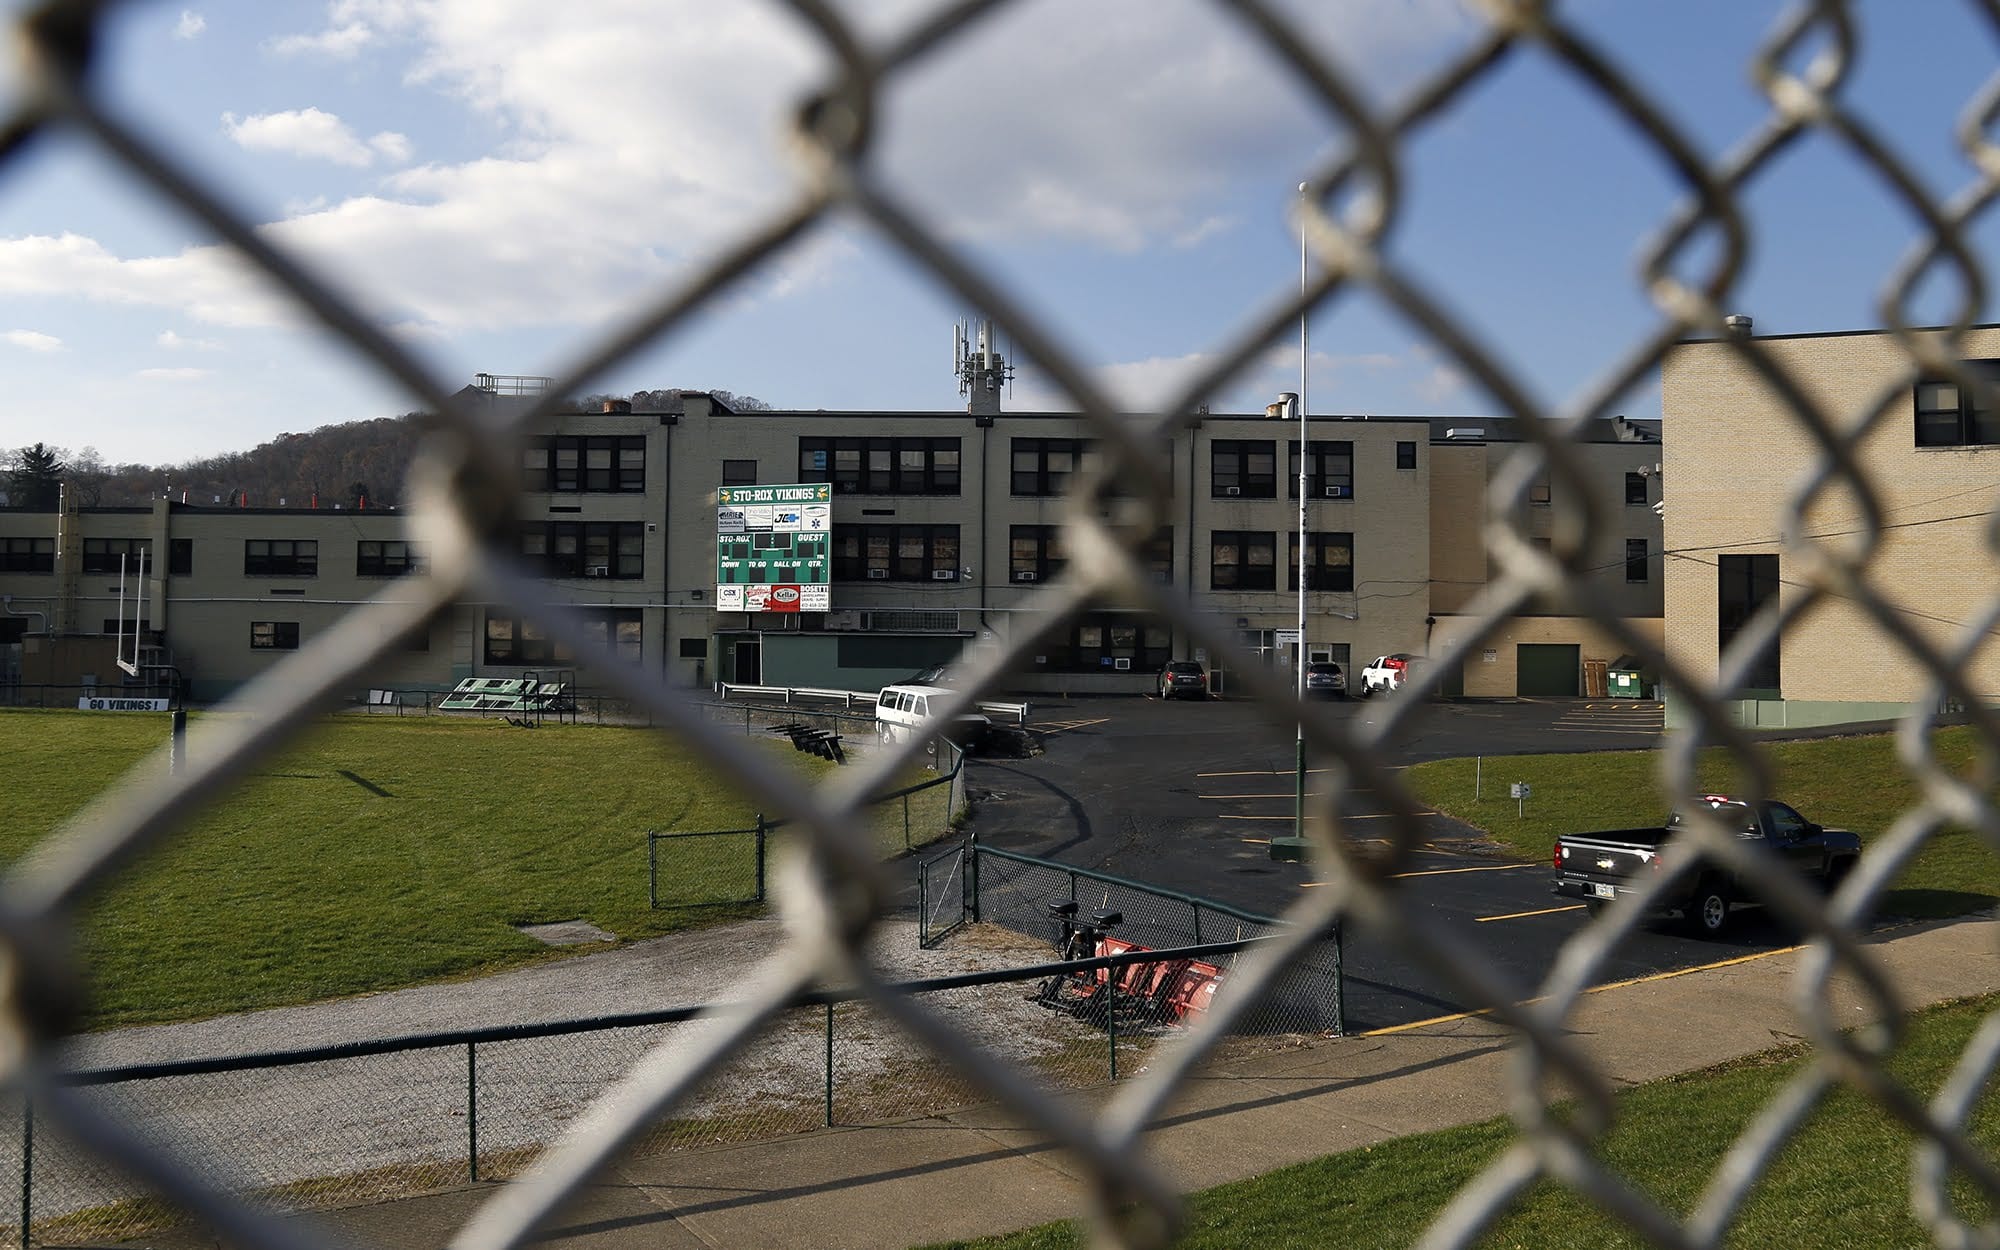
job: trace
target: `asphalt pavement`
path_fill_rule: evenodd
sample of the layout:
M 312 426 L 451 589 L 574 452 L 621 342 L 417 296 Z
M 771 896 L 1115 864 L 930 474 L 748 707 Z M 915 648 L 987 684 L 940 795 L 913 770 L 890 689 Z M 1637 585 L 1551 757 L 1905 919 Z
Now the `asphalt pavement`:
M 1029 760 L 973 760 L 968 780 L 976 801 L 972 828 L 986 845 L 1066 862 L 1274 916 L 1313 884 L 1311 866 L 1271 860 L 1268 840 L 1292 832 L 1297 753 L 1295 731 L 1266 719 L 1267 710 L 1247 701 L 1162 701 L 1149 697 L 1093 699 L 1037 706 L 1031 725 L 1044 749 Z M 1510 979 L 1514 998 L 1529 997 L 1568 938 L 1588 919 L 1582 906 L 1552 895 L 1546 862 L 1509 860 L 1469 826 L 1434 812 L 1423 817 L 1427 842 L 1400 878 L 1411 908 L 1484 952 Z M 1381 754 L 1392 767 L 1446 758 L 1570 751 L 1646 749 L 1659 744 L 1664 713 L 1657 702 L 1560 700 L 1425 704 Z M 1354 928 L 1345 941 L 1348 1026 L 1357 1031 L 1415 1022 L 1490 1005 L 1467 1000 L 1432 969 L 1415 963 L 1396 944 Z M 1635 932 L 1602 971 L 1606 981 L 1682 969 L 1784 945 L 1788 936 L 1754 910 L 1742 912 L 1724 941 L 1693 940 L 1662 920 Z M 1338 796 L 1350 831 L 1364 837 L 1371 821 L 1388 819 L 1376 796 L 1357 790 Z M 1380 697 L 1327 704 L 1331 716 L 1369 723 L 1388 714 Z M 1322 795 L 1333 774 L 1308 759 L 1308 799 Z M 1505 764 L 1496 759 L 1486 773 L 1492 784 L 1506 785 Z

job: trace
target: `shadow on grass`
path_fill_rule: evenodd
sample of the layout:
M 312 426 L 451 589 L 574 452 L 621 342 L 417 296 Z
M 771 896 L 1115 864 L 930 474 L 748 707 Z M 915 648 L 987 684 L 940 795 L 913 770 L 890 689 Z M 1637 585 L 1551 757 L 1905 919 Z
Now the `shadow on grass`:
M 1887 891 L 1875 908 L 1876 917 L 1884 921 L 1891 918 L 1934 919 L 1961 916 L 1987 910 L 2000 903 L 2000 897 L 1985 892 L 1926 888 L 1900 888 Z

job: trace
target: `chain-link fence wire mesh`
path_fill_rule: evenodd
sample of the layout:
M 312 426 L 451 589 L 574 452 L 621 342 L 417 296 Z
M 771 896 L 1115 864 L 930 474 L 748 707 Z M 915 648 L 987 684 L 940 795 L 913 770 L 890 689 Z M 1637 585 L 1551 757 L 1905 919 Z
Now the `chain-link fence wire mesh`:
M 749 827 L 723 830 L 649 831 L 647 835 L 648 898 L 653 908 L 703 907 L 764 902 L 773 854 L 789 833 L 790 822 L 758 815 Z M 874 848 L 884 858 L 908 853 L 954 833 L 968 809 L 964 752 L 941 738 L 929 742 L 929 766 L 911 770 L 922 778 L 879 795 L 865 806 L 863 814 Z M 944 768 L 937 776 L 930 775 L 930 768 Z
M 1812 0 L 1785 13 L 1750 65 L 1769 115 L 1714 162 L 1660 99 L 1548 2 L 1483 0 L 1484 31 L 1406 96 L 1382 106 L 1263 0 L 1216 4 L 1325 115 L 1339 151 L 1310 179 L 1297 219 L 1319 268 L 1302 293 L 1275 300 L 1215 344 L 1156 419 L 1122 417 L 1073 349 L 1008 284 L 913 207 L 870 160 L 897 81 L 941 45 L 971 41 L 1006 0 L 955 0 L 875 42 L 821 0 L 786 5 L 826 48 L 829 78 L 796 112 L 797 192 L 712 252 L 697 271 L 560 369 L 543 402 L 505 415 L 455 396 L 415 356 L 115 106 L 90 73 L 107 0 L 69 0 L 18 18 L 24 84 L 0 139 L 0 165 L 14 172 L 29 141 L 46 128 L 78 133 L 165 205 L 197 220 L 435 418 L 433 440 L 412 473 L 413 537 L 430 546 L 431 570 L 347 619 L 232 700 L 246 715 L 204 723 L 195 765 L 163 786 L 99 801 L 7 880 L 0 918 L 12 956 L 10 1076 L 79 1147 L 169 1192 L 228 1242 L 265 1247 L 317 1245 L 315 1232 L 275 1223 L 50 1076 L 47 1050 L 74 1017 L 78 982 L 63 935 L 81 900 L 184 821 L 197 802 L 269 757 L 403 636 L 465 595 L 513 605 L 605 675 L 620 672 L 581 618 L 513 559 L 505 542 L 517 495 L 515 437 L 636 349 L 679 333 L 836 213 L 867 224 L 955 298 L 984 311 L 1075 405 L 1107 455 L 1100 470 L 1078 476 L 1063 513 L 1068 567 L 1033 599 L 1041 615 L 973 665 L 956 714 L 1088 602 L 1106 595 L 1145 605 L 1207 651 L 1278 725 L 1303 718 L 1309 748 L 1336 768 L 1329 790 L 1370 788 L 1389 808 L 1387 851 L 1363 854 L 1342 838 L 1338 810 L 1324 801 L 1307 826 L 1328 884 L 1291 909 L 1292 928 L 1233 973 L 1242 995 L 1089 1120 L 974 1046 L 937 1014 L 886 990 L 859 953 L 887 889 L 860 807 L 915 751 L 889 750 L 812 788 L 738 741 L 706 731 L 705 718 L 659 677 L 620 675 L 635 707 L 800 824 L 779 892 L 794 937 L 698 1035 L 648 1050 L 535 1169 L 480 1208 L 456 1239 L 465 1250 L 518 1246 L 604 1161 L 696 1096 L 704 1078 L 780 1019 L 789 994 L 816 981 L 851 982 L 977 1088 L 1083 1162 L 1104 1241 L 1158 1243 L 1176 1224 L 1173 1188 L 1132 1146 L 1146 1124 L 1290 957 L 1339 916 L 1368 926 L 1519 1031 L 1518 1140 L 1441 1214 L 1426 1244 L 1468 1245 L 1526 1185 L 1556 1177 L 1659 1245 L 1715 1245 L 1749 1190 L 1833 1082 L 1859 1088 L 1922 1141 L 1913 1208 L 1945 1245 L 1981 1239 L 1943 1196 L 1947 1166 L 1990 1199 L 2000 1198 L 2000 1175 L 1964 1135 L 1960 1107 L 1931 1108 L 1885 1076 L 1878 1057 L 1897 1037 L 1895 997 L 1853 927 L 1901 866 L 1949 821 L 2000 847 L 2000 815 L 1988 795 L 2000 722 L 1965 678 L 1965 662 L 2000 620 L 2000 596 L 1945 643 L 1919 633 L 1870 576 L 1884 509 L 1858 451 L 1922 370 L 1953 377 L 1990 410 L 2000 397 L 1957 357 L 1988 283 L 1968 234 L 2000 189 L 2000 151 L 1989 139 L 2000 83 L 1969 100 L 1958 138 L 1972 176 L 1950 197 L 1932 197 L 1892 145 L 1842 98 L 1860 43 L 1856 5 Z M 1567 1015 L 1641 911 L 1634 905 L 1571 942 L 1528 1007 L 1482 952 L 1405 907 L 1395 876 L 1422 838 L 1417 805 L 1375 750 L 1420 709 L 1410 698 L 1362 726 L 1295 708 L 1282 685 L 1243 656 L 1225 623 L 1146 575 L 1135 551 L 1164 520 L 1170 486 L 1150 447 L 1311 311 L 1363 294 L 1395 312 L 1520 427 L 1525 443 L 1492 484 L 1486 540 L 1496 574 L 1468 607 L 1475 650 L 1530 607 L 1585 617 L 1677 691 L 1696 729 L 1662 752 L 1664 792 L 1692 792 L 1697 747 L 1725 745 L 1759 794 L 1771 792 L 1771 769 L 1722 701 L 1784 628 L 1836 597 L 1866 617 L 1933 686 L 1928 705 L 1961 704 L 1986 744 L 1976 776 L 1954 776 L 1928 750 L 1928 712 L 1905 722 L 1902 755 L 1922 792 L 1828 905 L 1705 821 L 1692 834 L 1712 857 L 1757 877 L 1771 906 L 1810 938 L 1797 1004 L 1819 1058 L 1748 1130 L 1685 1221 L 1634 1190 L 1589 1149 L 1609 1115 L 1611 1087 L 1563 1029 Z M 1787 500 L 1784 548 L 1797 585 L 1730 640 L 1715 679 L 1688 671 L 1583 576 L 1597 507 L 1570 433 L 1615 405 L 1691 333 L 1729 340 L 1724 318 L 1752 255 L 1745 199 L 1783 154 L 1808 135 L 1839 148 L 1921 224 L 1919 241 L 1889 279 L 1881 313 L 1910 367 L 1859 413 L 1828 411 L 1752 338 L 1727 343 L 1818 448 L 1818 464 Z M 1658 321 L 1568 403 L 1546 407 L 1386 242 L 1407 211 L 1401 150 L 1475 97 L 1500 64 L 1540 55 L 1659 158 L 1683 192 L 1639 266 Z M 1815 542 L 1798 521 L 1830 491 L 1852 497 L 1863 517 L 1858 538 Z M 1914 334 L 1908 312 L 1920 284 L 1942 273 L 1963 296 L 1943 334 Z M 1848 1035 L 1825 1007 L 1836 972 L 1859 982 L 1884 1024 Z M 1518 524 L 1532 486 L 1546 480 L 1556 502 L 1546 547 Z M 1961 1085 L 1976 1086 L 2000 1057 L 2000 1046 L 1970 1048 Z M 1577 1111 L 1556 1117 L 1543 1094 L 1552 1083 L 1580 1092 Z M 2000 30 L 2000 6 L 1972 6 Z M 1108 498 L 1114 474 L 1132 493 Z
M 919 903 L 918 938 L 921 947 L 928 949 L 939 944 L 963 926 L 971 917 L 971 883 L 968 873 L 971 843 L 964 842 L 918 859 L 917 878 Z
M 1114 912 L 1118 919 L 1102 929 L 1112 944 L 1157 950 L 1279 936 L 1289 928 L 1288 922 L 1101 872 L 975 844 L 964 851 L 970 858 L 959 881 L 939 881 L 940 888 L 961 887 L 966 910 L 980 921 L 1046 941 L 1059 954 L 1072 925 L 1091 922 L 1094 913 Z M 1337 928 L 1330 928 L 1300 950 L 1233 1025 L 1240 1036 L 1291 1037 L 1342 1032 L 1342 947 Z M 1226 993 L 1238 961 L 1235 955 L 1216 960 L 1218 980 Z M 954 906 L 926 895 L 920 902 L 926 914 Z M 1076 904 L 1067 917 L 1055 914 L 1052 904 Z
M 72 1074 L 65 1079 L 80 1104 L 119 1123 L 138 1140 L 198 1168 L 208 1184 L 264 1211 L 295 1212 L 367 1203 L 461 1184 L 519 1177 L 633 1065 L 675 1036 L 714 1027 L 699 1007 L 624 1022 L 584 1021 L 363 1044 L 353 1053 L 302 1052 Z M 707 1077 L 673 1115 L 654 1120 L 624 1148 L 632 1157 L 769 1139 L 826 1127 L 878 1124 L 948 1112 L 983 1100 L 982 1088 L 877 1007 L 865 1000 L 793 1005 Z M 1208 1001 L 1167 1000 L 1168 976 L 1234 959 L 1235 949 L 1131 955 L 1126 965 L 1058 975 L 1044 951 L 1019 943 L 1012 952 L 1023 966 L 903 985 L 902 990 L 977 1041 L 982 1056 L 1019 1067 L 1038 1088 L 1056 1090 L 1099 1085 L 1136 1070 L 1155 1046 L 1184 1030 Z M 0 1216 L 0 1241 L 19 1246 L 24 1213 L 33 1245 L 103 1244 L 154 1234 L 187 1221 L 171 1191 L 120 1169 L 45 1121 L 38 1123 L 14 1096 L 0 1103 L 0 1190 L 19 1202 Z

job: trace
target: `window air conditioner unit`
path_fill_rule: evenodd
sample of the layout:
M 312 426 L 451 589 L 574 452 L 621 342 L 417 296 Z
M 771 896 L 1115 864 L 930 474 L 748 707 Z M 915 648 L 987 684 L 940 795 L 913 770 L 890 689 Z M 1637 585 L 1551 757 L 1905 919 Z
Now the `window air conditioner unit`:
M 1033 571 L 1021 571 L 1014 574 L 1014 580 L 1018 582 L 1033 582 L 1037 580 L 1037 573 Z
M 1241 486 L 1229 486 L 1224 489 L 1224 495 L 1232 497 L 1241 495 Z
M 1115 671 L 1129 671 L 1132 663 L 1130 657 L 1119 657 L 1114 659 L 1114 664 L 1113 666 Z
M 1346 497 L 1349 490 L 1345 487 L 1337 485 L 1329 485 L 1324 488 L 1324 496 L 1336 498 Z
M 931 576 L 933 581 L 941 581 L 956 580 L 957 575 L 955 570 L 933 570 Z
M 605 565 L 594 565 L 587 568 L 587 576 L 595 578 L 609 577 L 609 567 Z
M 875 568 L 871 568 L 866 571 L 866 575 L 868 579 L 886 579 L 888 576 L 888 570 Z

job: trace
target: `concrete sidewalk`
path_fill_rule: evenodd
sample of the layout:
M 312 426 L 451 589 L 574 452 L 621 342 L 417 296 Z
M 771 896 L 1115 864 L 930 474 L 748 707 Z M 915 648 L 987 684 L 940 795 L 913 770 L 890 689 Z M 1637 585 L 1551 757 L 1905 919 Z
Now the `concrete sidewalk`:
M 1074 1161 L 1040 1143 L 1002 1110 L 982 1108 L 879 1127 L 836 1129 L 768 1142 L 632 1160 L 616 1166 L 565 1211 L 547 1238 L 577 1250 L 794 1247 L 889 1248 L 1004 1232 L 1081 1213 L 1084 1188 Z M 1487 1119 L 1505 1112 L 1510 1044 L 1507 1031 L 1485 1019 L 1469 1017 L 1335 1041 L 1212 1069 L 1190 1082 L 1145 1139 L 1145 1149 L 1187 1191 L 1390 1138 Z M 1643 1082 L 1748 1055 L 1801 1038 L 1790 984 L 1804 954 L 1795 950 L 1750 956 L 1701 970 L 1659 975 L 1589 993 L 1572 1017 L 1576 1036 L 1615 1083 Z M 1870 944 L 1909 1008 L 2000 990 L 2000 920 L 1984 917 L 1912 926 L 1877 935 Z M 461 1189 L 320 1216 L 357 1243 L 412 1250 L 444 1246 L 494 1186 Z M 1837 979 L 1831 997 L 1837 1020 L 1865 1023 L 1865 1004 L 1852 985 Z M 1089 1103 L 1107 1097 L 1099 1088 L 1072 1095 Z

